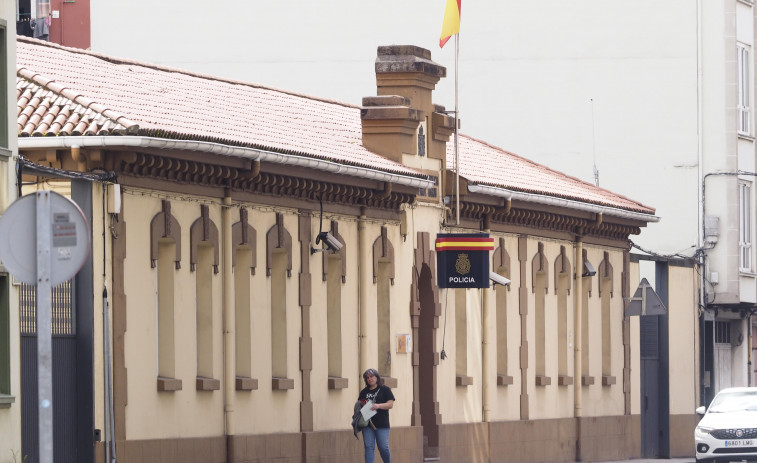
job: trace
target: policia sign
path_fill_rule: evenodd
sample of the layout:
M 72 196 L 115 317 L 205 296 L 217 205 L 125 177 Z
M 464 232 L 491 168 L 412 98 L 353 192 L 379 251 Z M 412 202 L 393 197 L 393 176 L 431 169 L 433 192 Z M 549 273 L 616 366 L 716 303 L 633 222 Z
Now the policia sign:
M 493 240 L 487 233 L 472 233 L 470 234 L 438 234 L 436 239 L 437 265 L 437 285 L 441 288 L 489 288 L 489 251 L 494 249 Z

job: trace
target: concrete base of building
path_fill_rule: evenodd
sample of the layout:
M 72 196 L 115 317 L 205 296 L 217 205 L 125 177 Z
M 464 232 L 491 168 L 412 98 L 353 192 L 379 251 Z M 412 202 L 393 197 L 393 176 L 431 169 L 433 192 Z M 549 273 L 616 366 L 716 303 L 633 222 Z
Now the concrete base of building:
M 641 436 L 640 415 L 622 415 L 607 417 L 594 417 L 480 423 L 444 424 L 439 426 L 439 463 L 524 463 L 627 460 L 641 457 Z M 261 435 L 242 435 L 194 438 L 121 441 L 117 443 L 118 463 L 253 463 L 351 463 L 363 461 L 363 438 L 356 439 L 351 430 L 297 433 L 285 433 Z M 423 463 L 423 431 L 421 427 L 392 427 L 390 442 L 393 463 Z M 693 454 L 693 431 L 697 417 L 686 415 L 670 416 L 670 448 L 672 457 L 685 457 Z M 97 443 L 97 463 L 105 463 L 103 443 Z M 376 461 L 381 461 L 377 453 Z

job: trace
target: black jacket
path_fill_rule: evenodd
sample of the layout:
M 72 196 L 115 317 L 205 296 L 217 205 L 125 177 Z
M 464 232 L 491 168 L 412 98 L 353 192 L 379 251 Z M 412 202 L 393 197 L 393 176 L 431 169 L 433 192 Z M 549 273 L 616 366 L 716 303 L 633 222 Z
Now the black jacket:
M 354 436 L 359 440 L 357 435 L 359 431 L 360 433 L 360 428 L 358 428 L 358 421 L 361 415 L 361 410 L 362 406 L 359 400 L 355 401 L 354 410 L 351 422 L 353 430 Z
M 361 410 L 364 405 L 360 400 L 355 401 L 354 409 L 351 423 L 353 430 L 354 436 L 359 440 L 357 434 L 362 431 L 358 426 L 358 421 L 361 416 Z M 376 428 L 370 420 L 369 421 L 370 426 L 375 430 Z

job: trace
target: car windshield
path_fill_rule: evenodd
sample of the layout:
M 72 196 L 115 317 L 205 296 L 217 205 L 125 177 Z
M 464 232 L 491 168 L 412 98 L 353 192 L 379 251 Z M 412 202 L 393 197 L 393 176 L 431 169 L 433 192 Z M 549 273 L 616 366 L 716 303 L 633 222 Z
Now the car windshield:
M 740 411 L 757 411 L 757 391 L 741 391 L 737 392 L 730 392 L 718 394 L 713 401 L 708 411 L 712 413 L 722 413 Z

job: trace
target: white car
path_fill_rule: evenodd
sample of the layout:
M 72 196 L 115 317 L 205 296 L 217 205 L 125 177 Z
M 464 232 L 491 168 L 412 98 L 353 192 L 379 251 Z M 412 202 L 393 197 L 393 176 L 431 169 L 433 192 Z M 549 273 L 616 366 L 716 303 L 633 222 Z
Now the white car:
M 703 406 L 696 409 L 697 414 L 704 415 L 695 429 L 696 457 L 697 463 L 712 462 L 724 462 L 750 460 L 757 461 L 757 387 L 725 388 L 716 395 L 706 412 Z

